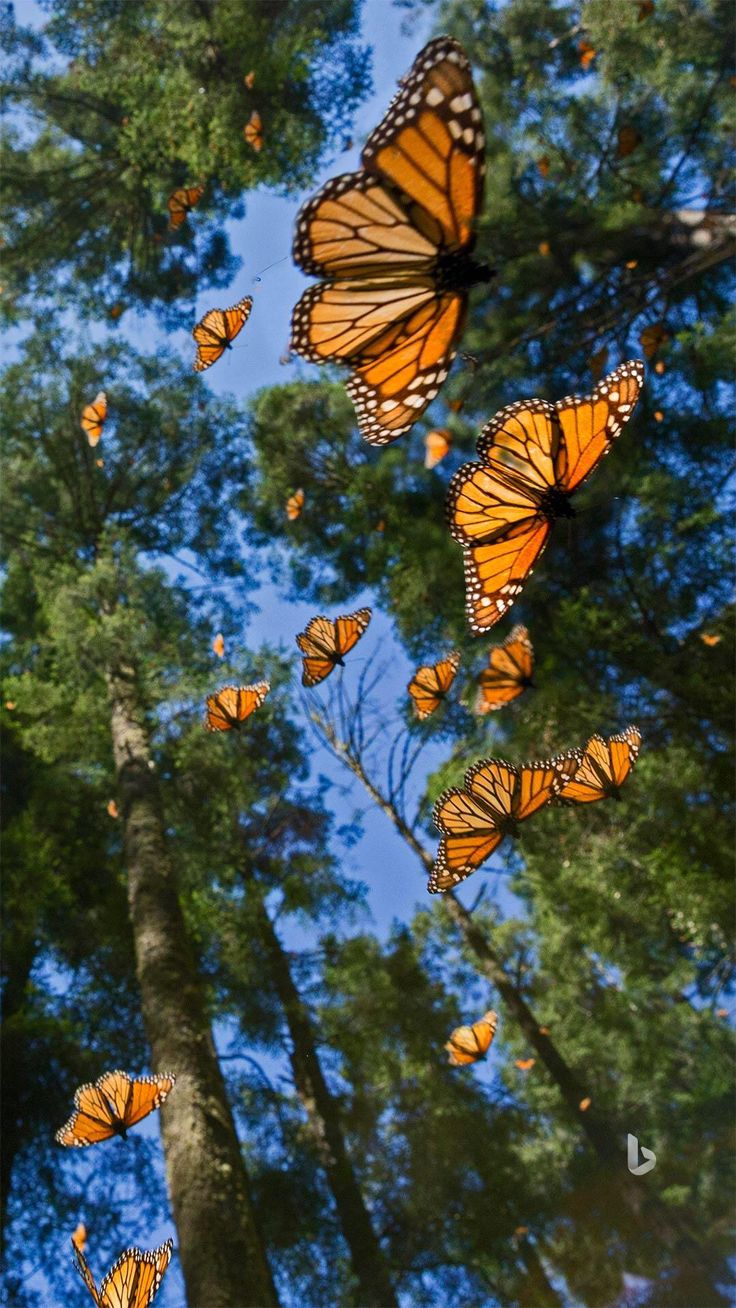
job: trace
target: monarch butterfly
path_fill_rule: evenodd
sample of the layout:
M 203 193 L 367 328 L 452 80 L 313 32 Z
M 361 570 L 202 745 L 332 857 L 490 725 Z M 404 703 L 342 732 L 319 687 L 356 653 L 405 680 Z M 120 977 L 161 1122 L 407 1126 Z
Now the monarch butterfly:
M 245 75 L 243 80 L 245 85 L 248 90 L 252 89 L 255 81 L 255 71 L 251 70 L 250 72 Z
M 224 658 L 225 652 L 225 643 L 222 633 L 217 633 L 213 639 L 212 644 L 212 650 L 220 659 Z
M 190 188 L 176 188 L 169 197 L 167 203 L 167 207 L 170 215 L 169 226 L 171 230 L 177 230 L 183 223 L 191 211 L 199 202 L 204 192 L 203 185 Z
M 344 655 L 352 649 L 364 633 L 371 619 L 371 608 L 362 608 L 349 615 L 340 616 L 334 621 L 322 615 L 312 618 L 304 631 L 296 636 L 297 645 L 304 656 L 303 665 L 302 684 L 311 687 L 323 681 L 333 670 L 335 666 L 344 664 Z
M 83 1253 L 87 1243 L 87 1231 L 84 1223 L 79 1222 L 71 1237 L 72 1245 L 82 1253 Z
M 194 328 L 192 334 L 198 347 L 193 369 L 198 372 L 204 371 L 219 359 L 225 350 L 231 348 L 232 341 L 236 338 L 250 315 L 253 302 L 251 297 L 246 296 L 235 305 L 225 310 L 215 309 L 209 310 Z
M 263 145 L 262 122 L 259 112 L 254 109 L 248 122 L 243 129 L 243 134 L 246 141 L 256 152 L 260 152 Z
M 295 520 L 300 516 L 305 500 L 305 494 L 303 489 L 298 489 L 294 494 L 287 498 L 285 509 L 288 520 Z
M 519 1059 L 515 1060 L 515 1066 L 522 1071 L 529 1071 L 535 1064 L 536 1060 L 532 1057 L 527 1059 Z
M 124 1071 L 114 1070 L 103 1075 L 94 1083 L 85 1084 L 77 1089 L 74 1099 L 75 1111 L 67 1122 L 56 1134 L 55 1138 L 58 1143 L 65 1146 L 82 1147 L 94 1144 L 117 1135 L 125 1139 L 129 1128 L 134 1125 L 163 1103 L 175 1085 L 175 1074 L 164 1074 L 133 1079 Z
M 637 727 L 629 726 L 620 734 L 611 736 L 608 741 L 597 735 L 591 736 L 584 749 L 581 762 L 574 777 L 566 784 L 560 793 L 560 799 L 576 803 L 590 803 L 606 798 L 620 799 L 620 788 L 630 773 L 638 756 L 642 737 Z
M 526 627 L 518 623 L 501 645 L 492 647 L 489 653 L 489 667 L 482 671 L 478 679 L 479 690 L 474 710 L 481 715 L 497 710 L 514 700 L 533 684 L 534 653 Z
M 100 391 L 92 403 L 83 408 L 80 423 L 82 430 L 86 433 L 89 445 L 94 448 L 100 440 L 107 415 L 108 408 L 106 395 L 104 391 Z
M 578 1107 L 580 1112 L 586 1112 L 589 1108 L 592 1102 L 592 1098 L 586 1095 L 579 1103 Z
M 452 1031 L 448 1041 L 444 1047 L 448 1052 L 450 1064 L 455 1066 L 472 1064 L 484 1057 L 488 1051 L 495 1035 L 498 1023 L 498 1015 L 490 1009 L 480 1020 L 469 1026 L 460 1026 Z
M 580 63 L 584 70 L 587 70 L 597 55 L 597 50 L 588 42 L 583 40 L 578 43 L 577 48 L 580 59 Z
M 154 1300 L 171 1259 L 173 1244 L 171 1239 L 152 1251 L 145 1251 L 135 1247 L 127 1248 L 117 1259 L 97 1288 L 85 1256 L 72 1240 L 77 1269 L 98 1308 L 147 1308 Z
M 707 647 L 715 647 L 722 639 L 722 635 L 715 633 L 702 632 L 700 635 L 700 639 Z
M 434 713 L 448 693 L 455 679 L 460 663 L 460 655 L 458 651 L 453 651 L 445 658 L 432 665 L 423 666 L 417 669 L 407 687 L 417 717 L 422 721 Z
M 355 405 L 361 434 L 371 445 L 386 445 L 409 430 L 437 394 L 449 371 L 463 328 L 470 286 L 491 279 L 491 271 L 470 258 L 475 243 L 474 224 L 482 204 L 485 143 L 470 65 L 461 45 L 447 37 L 438 37 L 421 50 L 383 119 L 363 147 L 360 171 L 333 178 L 300 210 L 292 256 L 305 273 L 326 279 L 306 291 L 293 312 L 291 348 L 313 362 L 339 361 L 351 367 L 353 374 L 347 389 Z
M 660 321 L 652 324 L 644 328 L 641 333 L 639 339 L 646 361 L 653 357 L 661 346 L 669 339 L 669 335 L 666 330 L 663 323 Z
M 424 465 L 426 469 L 431 470 L 447 456 L 452 444 L 452 436 L 448 429 L 437 429 L 427 433 L 425 437 L 425 458 Z
M 437 856 L 428 884 L 429 893 L 442 893 L 459 883 L 484 863 L 505 837 L 518 835 L 518 825 L 549 802 L 575 774 L 580 760 L 580 753 L 572 751 L 545 761 L 528 763 L 519 769 L 502 760 L 493 758 L 477 762 L 466 772 L 463 789 L 453 787 L 444 792 L 435 803 L 433 819 L 442 836 Z
M 110 799 L 106 806 L 106 811 L 109 817 L 116 820 L 119 816 L 119 811 L 115 799 Z
M 207 697 L 206 708 L 205 727 L 210 731 L 227 731 L 233 728 L 239 730 L 241 725 L 264 701 L 270 690 L 270 682 L 262 681 L 251 685 L 238 687 L 230 685 L 224 687 L 214 694 Z
M 496 414 L 482 431 L 476 446 L 482 462 L 464 464 L 451 479 L 446 503 L 451 534 L 465 548 L 466 614 L 473 632 L 483 633 L 503 616 L 521 590 L 548 541 L 552 525 L 558 518 L 575 516 L 569 500 L 609 450 L 636 405 L 643 379 L 643 363 L 630 360 L 603 379 L 588 396 L 570 396 L 554 404 L 538 399 L 513 403 Z

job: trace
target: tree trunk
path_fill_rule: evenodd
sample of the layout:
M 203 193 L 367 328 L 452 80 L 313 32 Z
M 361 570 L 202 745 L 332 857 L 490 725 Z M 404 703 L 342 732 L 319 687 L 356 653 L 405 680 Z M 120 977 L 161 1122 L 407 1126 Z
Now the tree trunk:
M 146 732 L 141 723 L 134 669 L 123 664 L 107 669 L 114 756 L 123 822 L 129 903 L 144 1021 L 155 1072 L 173 1071 L 178 1076 L 175 1089 L 160 1113 L 167 1176 L 189 1308 L 276 1308 L 278 1300 L 256 1224 L 245 1167 L 205 1007 L 203 988 L 188 937 L 167 847 L 160 795 Z
M 319 1059 L 310 1014 L 300 996 L 291 974 L 288 960 L 264 904 L 257 884 L 249 877 L 251 895 L 258 912 L 261 936 L 269 958 L 273 982 L 284 1010 L 292 1042 L 290 1057 L 296 1088 L 309 1122 L 334 1200 L 343 1235 L 349 1248 L 352 1266 L 358 1287 L 360 1308 L 399 1308 L 383 1253 L 376 1235 L 345 1145 L 337 1105 L 328 1088 Z
M 534 1243 L 527 1239 L 522 1239 L 519 1252 L 526 1269 L 526 1275 L 520 1284 L 518 1296 L 518 1308 L 564 1308 L 565 1301 L 552 1284 Z

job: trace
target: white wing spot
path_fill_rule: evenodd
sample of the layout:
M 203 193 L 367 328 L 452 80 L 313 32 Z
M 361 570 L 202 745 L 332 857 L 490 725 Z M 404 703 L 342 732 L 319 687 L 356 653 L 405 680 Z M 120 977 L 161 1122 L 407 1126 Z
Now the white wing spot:
M 426 103 L 431 107 L 435 107 L 444 101 L 444 96 L 442 92 L 438 87 L 434 86 L 428 91 L 426 98 Z

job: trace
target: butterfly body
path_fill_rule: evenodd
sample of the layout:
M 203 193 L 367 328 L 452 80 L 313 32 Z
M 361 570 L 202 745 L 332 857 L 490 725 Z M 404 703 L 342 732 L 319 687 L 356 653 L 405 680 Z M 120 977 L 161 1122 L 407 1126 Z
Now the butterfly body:
M 481 116 L 466 55 L 457 42 L 440 36 L 421 51 L 383 120 L 368 139 L 361 155 L 362 170 L 331 179 L 305 207 L 298 216 L 293 255 L 301 270 L 324 280 L 304 293 L 292 317 L 292 348 L 310 361 L 344 363 L 353 373 L 347 388 L 355 406 L 362 435 L 372 444 L 386 445 L 410 429 L 437 394 L 449 371 L 464 326 L 469 288 L 490 278 L 490 270 L 472 259 L 476 221 L 482 202 L 485 149 Z

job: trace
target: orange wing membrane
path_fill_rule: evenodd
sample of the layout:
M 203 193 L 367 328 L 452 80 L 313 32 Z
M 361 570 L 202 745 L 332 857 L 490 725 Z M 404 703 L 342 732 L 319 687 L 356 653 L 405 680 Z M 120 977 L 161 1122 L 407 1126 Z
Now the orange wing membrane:
M 493 758 L 477 762 L 467 771 L 462 789 L 453 787 L 440 796 L 434 807 L 433 820 L 441 834 L 439 850 L 428 884 L 429 893 L 443 893 L 461 882 L 486 861 L 506 836 L 516 837 L 519 824 L 550 802 L 575 775 L 581 757 L 578 752 L 572 751 L 545 761 L 529 763 L 518 769 L 503 760 Z
M 219 732 L 234 729 L 239 730 L 242 723 L 248 719 L 253 712 L 261 706 L 270 690 L 270 682 L 262 681 L 251 685 L 238 687 L 230 685 L 223 687 L 220 691 L 207 697 L 206 704 L 205 726 L 209 731 Z
M 83 1085 L 75 1093 L 75 1111 L 65 1125 L 56 1134 L 56 1141 L 63 1146 L 85 1147 L 117 1135 L 126 1139 L 127 1130 L 163 1103 L 175 1085 L 175 1075 L 167 1074 L 132 1079 L 126 1072 L 116 1070 L 104 1074 L 96 1082 Z
M 364 633 L 371 619 L 371 609 L 363 608 L 349 615 L 345 615 L 333 620 L 321 615 L 311 619 L 305 631 L 297 635 L 296 640 L 303 657 L 302 685 L 310 687 L 321 683 L 338 665 L 344 665 L 344 655 L 351 650 Z
M 476 1022 L 468 1026 L 461 1026 L 453 1030 L 445 1047 L 448 1052 L 448 1062 L 454 1066 L 462 1066 L 472 1064 L 485 1057 L 494 1038 L 498 1023 L 498 1016 L 493 1010 L 489 1010 Z
M 297 519 L 301 514 L 305 501 L 305 494 L 304 490 L 300 488 L 287 498 L 286 503 L 285 510 L 287 518 L 292 521 Z
M 193 367 L 195 371 L 200 372 L 207 369 L 220 358 L 226 349 L 230 349 L 233 341 L 242 329 L 250 314 L 253 302 L 251 297 L 246 296 L 235 305 L 225 310 L 215 309 L 208 311 L 194 328 L 192 334 L 198 348 Z
M 372 444 L 385 445 L 409 430 L 438 392 L 450 368 L 464 324 L 469 287 L 490 278 L 490 271 L 470 259 L 475 240 L 475 224 L 482 202 L 485 149 L 481 116 L 467 56 L 457 42 L 441 36 L 423 48 L 384 118 L 363 147 L 361 171 L 333 178 L 304 206 L 298 218 L 293 251 L 295 262 L 308 274 L 325 279 L 304 294 L 293 312 L 291 348 L 313 362 L 341 362 L 353 369 L 348 391 L 355 405 L 362 434 Z
M 570 499 L 610 449 L 634 409 L 643 381 L 643 363 L 630 360 L 603 379 L 589 396 L 569 396 L 553 405 L 538 399 L 517 402 L 498 412 L 482 431 L 476 445 L 481 462 L 464 464 L 450 481 L 446 509 L 451 533 L 464 549 L 466 585 L 466 613 L 471 630 L 481 635 L 499 620 L 517 597 L 546 545 L 553 525 L 559 518 L 575 516 Z
M 489 667 L 482 672 L 478 679 L 478 694 L 474 710 L 481 715 L 500 709 L 523 693 L 525 689 L 533 685 L 532 679 L 534 666 L 533 650 L 526 627 L 517 624 L 502 645 L 492 647 L 489 653 Z
M 261 152 L 263 145 L 263 127 L 261 117 L 258 111 L 254 110 L 249 120 L 244 127 L 243 134 L 246 141 L 256 152 Z
M 188 215 L 201 199 L 204 192 L 203 185 L 190 188 L 180 188 L 173 191 L 167 202 L 167 206 L 170 216 L 169 223 L 170 229 L 177 230 L 184 222 Z
M 607 741 L 598 735 L 592 736 L 585 746 L 580 764 L 574 777 L 564 787 L 560 793 L 560 800 L 575 803 L 589 803 L 608 798 L 620 799 L 620 789 L 631 771 L 638 756 L 641 743 L 641 735 L 637 727 L 629 726 L 621 733 L 610 737 Z
M 455 679 L 460 663 L 460 655 L 458 651 L 454 651 L 445 658 L 433 665 L 419 667 L 408 685 L 408 692 L 412 699 L 415 713 L 420 720 L 424 720 L 435 712 L 447 695 Z
M 92 403 L 83 408 L 80 421 L 81 428 L 86 434 L 90 446 L 94 447 L 99 443 L 107 416 L 108 406 L 105 391 L 100 391 Z
M 173 1241 L 170 1239 L 153 1251 L 145 1251 L 135 1247 L 128 1248 L 119 1257 L 97 1287 L 84 1254 L 73 1242 L 73 1250 L 77 1269 L 98 1308 L 149 1308 L 159 1289 L 172 1255 Z

